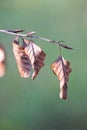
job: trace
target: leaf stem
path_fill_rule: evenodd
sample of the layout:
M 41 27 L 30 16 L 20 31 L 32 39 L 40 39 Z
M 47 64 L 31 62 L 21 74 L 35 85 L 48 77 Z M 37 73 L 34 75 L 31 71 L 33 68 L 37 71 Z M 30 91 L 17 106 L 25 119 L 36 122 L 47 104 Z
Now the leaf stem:
M 60 56 L 62 56 L 61 47 L 59 44 L 59 50 Z

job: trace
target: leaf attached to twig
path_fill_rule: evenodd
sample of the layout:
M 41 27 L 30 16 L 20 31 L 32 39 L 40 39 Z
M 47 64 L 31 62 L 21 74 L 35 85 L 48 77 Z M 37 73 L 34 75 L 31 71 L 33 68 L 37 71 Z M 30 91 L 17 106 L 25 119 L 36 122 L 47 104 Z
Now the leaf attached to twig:
M 19 72 L 21 76 L 21 77 L 26 78 L 28 78 L 30 76 L 31 68 L 31 63 L 29 59 L 28 55 L 25 54 L 24 46 L 22 45 L 21 47 L 19 44 L 18 38 L 17 36 L 13 42 L 13 51 L 17 64 Z
M 24 39 L 24 44 L 28 46 L 25 47 L 25 53 L 28 55 L 31 62 L 32 67 L 34 70 L 33 74 L 32 75 L 32 79 L 36 79 L 35 78 L 37 75 L 40 69 L 44 66 L 44 62 L 46 55 L 39 46 L 36 45 L 33 41 Z
M 51 64 L 51 69 L 52 69 L 55 75 L 57 75 L 58 78 L 60 82 L 60 98 L 62 99 L 66 99 L 67 97 L 67 84 L 69 77 L 69 73 L 72 71 L 70 67 L 70 62 L 65 60 L 61 55 L 57 60 L 56 59 L 52 65 Z

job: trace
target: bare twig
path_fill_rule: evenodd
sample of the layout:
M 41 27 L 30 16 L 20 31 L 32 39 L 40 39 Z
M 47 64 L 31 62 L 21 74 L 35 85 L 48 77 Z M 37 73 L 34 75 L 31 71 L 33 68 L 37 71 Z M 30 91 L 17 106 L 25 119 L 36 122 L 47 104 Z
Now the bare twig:
M 72 50 L 74 49 L 63 44 L 64 41 L 58 41 L 52 40 L 45 38 L 33 35 L 34 34 L 36 33 L 34 32 L 30 32 L 26 34 L 23 34 L 19 33 L 24 31 L 25 30 L 19 29 L 17 30 L 0 30 L 1 33 L 4 33 L 17 36 L 24 37 L 28 37 L 37 39 L 45 41 L 51 43 L 57 44 L 62 47 L 68 49 Z

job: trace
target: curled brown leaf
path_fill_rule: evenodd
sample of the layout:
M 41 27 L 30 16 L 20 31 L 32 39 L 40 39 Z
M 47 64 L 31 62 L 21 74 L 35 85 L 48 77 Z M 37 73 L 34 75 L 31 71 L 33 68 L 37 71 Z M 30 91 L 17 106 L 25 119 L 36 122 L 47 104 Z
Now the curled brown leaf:
M 25 49 L 24 51 L 25 48 L 24 47 L 19 45 L 18 37 L 17 36 L 13 42 L 13 51 L 17 64 L 19 72 L 21 76 L 21 77 L 26 78 L 28 78 L 30 76 L 31 68 L 31 63 L 29 59 L 28 55 L 25 54 Z
M 24 38 L 24 44 L 28 45 L 25 47 L 25 53 L 28 55 L 31 62 L 32 67 L 34 70 L 33 74 L 32 75 L 32 79 L 36 79 L 35 78 L 39 72 L 42 67 L 44 66 L 44 62 L 46 55 L 39 46 L 37 46 L 34 42 L 30 40 L 25 40 Z
M 51 65 L 51 69 L 52 69 L 55 75 L 57 75 L 58 78 L 60 82 L 60 98 L 62 99 L 66 99 L 67 97 L 67 84 L 69 77 L 69 75 L 72 70 L 70 67 L 70 62 L 66 60 L 61 56 L 56 60 L 55 60 L 53 64 Z

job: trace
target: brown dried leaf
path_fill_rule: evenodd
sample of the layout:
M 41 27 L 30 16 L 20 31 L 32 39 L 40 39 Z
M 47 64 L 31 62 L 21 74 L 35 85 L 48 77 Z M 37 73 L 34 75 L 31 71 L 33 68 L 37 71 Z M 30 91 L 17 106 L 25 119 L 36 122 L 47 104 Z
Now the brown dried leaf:
M 55 59 L 55 62 L 51 65 L 51 69 L 52 69 L 55 75 L 57 75 L 58 78 L 60 82 L 60 98 L 62 99 L 66 99 L 67 97 L 67 83 L 69 78 L 69 74 L 72 70 L 70 67 L 70 62 L 65 60 L 61 55 L 56 61 Z
M 4 48 L 0 45 L 0 77 L 3 77 L 5 75 L 6 69 L 6 56 Z
M 25 53 L 29 56 L 32 66 L 32 67 L 34 70 L 33 74 L 32 75 L 32 79 L 36 79 L 35 78 L 37 75 L 40 69 L 44 66 L 44 62 L 46 55 L 39 46 L 37 46 L 34 42 L 30 40 L 31 41 L 27 40 L 24 39 L 24 43 L 28 46 L 25 47 Z
M 21 77 L 26 78 L 28 78 L 30 76 L 31 68 L 31 63 L 28 57 L 25 53 L 24 47 L 19 45 L 18 37 L 16 37 L 16 38 L 13 42 L 13 51 L 17 64 L 19 72 L 21 76 Z

